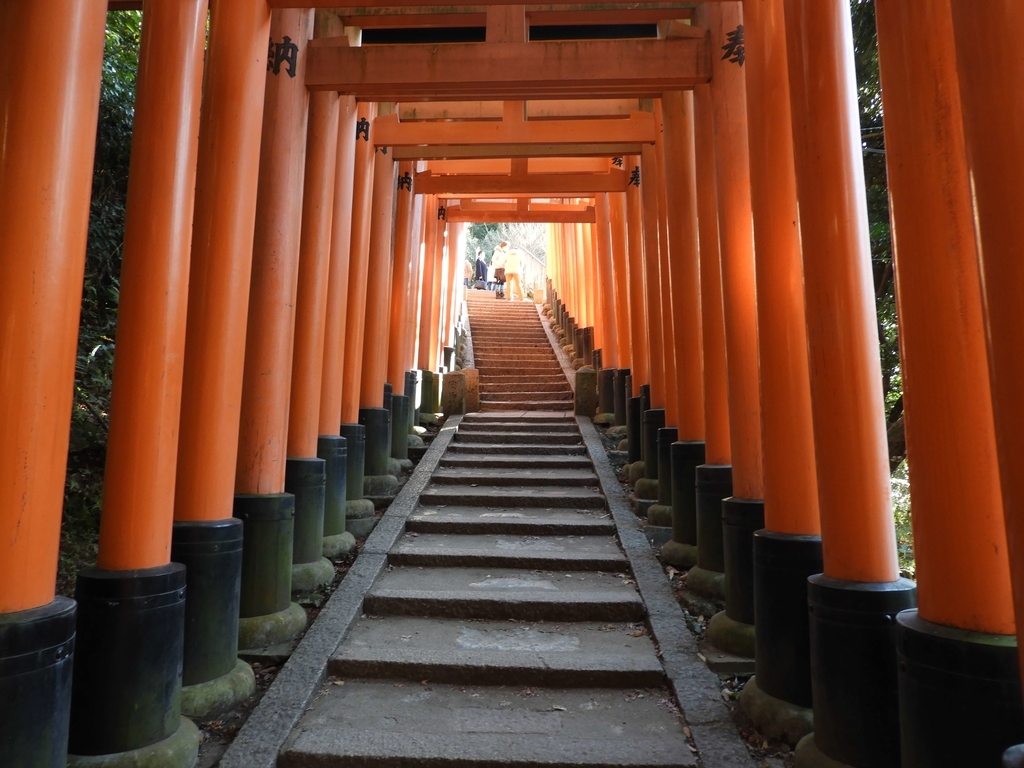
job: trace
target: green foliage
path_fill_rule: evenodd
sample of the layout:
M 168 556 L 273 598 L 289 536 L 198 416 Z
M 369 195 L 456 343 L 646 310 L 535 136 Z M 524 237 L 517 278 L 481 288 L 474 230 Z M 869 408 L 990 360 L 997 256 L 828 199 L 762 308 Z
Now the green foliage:
M 65 495 L 59 582 L 58 589 L 66 595 L 73 589 L 73 572 L 94 559 L 102 494 L 119 286 L 139 44 L 141 32 L 141 13 L 137 11 L 109 12 L 105 49 L 80 326 Z

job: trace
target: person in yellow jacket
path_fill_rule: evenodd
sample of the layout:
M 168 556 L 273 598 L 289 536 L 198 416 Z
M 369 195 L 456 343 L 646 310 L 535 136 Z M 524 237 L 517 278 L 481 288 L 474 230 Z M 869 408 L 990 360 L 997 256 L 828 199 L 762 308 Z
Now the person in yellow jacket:
M 505 265 L 505 272 L 508 288 L 508 299 L 511 301 L 525 299 L 521 284 L 522 255 L 517 249 L 513 248 L 506 254 Z

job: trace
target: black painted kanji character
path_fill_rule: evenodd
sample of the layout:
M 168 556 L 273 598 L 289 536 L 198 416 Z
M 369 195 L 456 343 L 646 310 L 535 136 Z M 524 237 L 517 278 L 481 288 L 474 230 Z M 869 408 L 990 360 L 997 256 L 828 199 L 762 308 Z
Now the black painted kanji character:
M 628 184 L 638 187 L 640 186 L 640 166 L 635 166 L 631 173 Z
M 624 161 L 623 157 L 615 157 L 612 161 L 613 165 L 620 168 L 623 167 Z
M 272 70 L 275 75 L 279 74 L 283 65 L 287 64 L 287 74 L 293 79 L 296 75 L 298 46 L 294 44 L 289 36 L 284 36 L 281 43 L 272 44 L 270 48 L 274 49 Z
M 413 179 L 412 178 L 411 173 L 407 172 L 403 175 L 398 177 L 398 190 L 405 188 L 411 192 Z
M 438 208 L 437 215 L 438 220 L 446 220 L 446 207 L 442 206 Z
M 722 57 L 722 60 L 728 60 L 743 67 L 745 60 L 744 25 L 738 25 L 734 31 L 727 33 L 727 44 L 721 47 L 725 53 Z
M 365 141 L 369 141 L 370 123 L 365 117 L 359 120 L 356 127 L 356 139 L 358 140 L 361 136 Z

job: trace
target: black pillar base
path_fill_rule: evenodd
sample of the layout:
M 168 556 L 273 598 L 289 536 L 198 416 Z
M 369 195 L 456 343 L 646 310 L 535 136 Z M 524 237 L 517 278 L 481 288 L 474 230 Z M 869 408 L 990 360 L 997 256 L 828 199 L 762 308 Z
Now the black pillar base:
M 421 400 L 420 403 L 420 412 L 421 416 L 425 414 L 432 414 L 436 412 L 434 409 L 434 374 L 428 370 L 419 370 L 421 376 L 420 391 Z
M 598 413 L 614 413 L 615 404 L 614 391 L 616 375 L 615 369 L 605 368 L 599 370 L 598 379 Z
M 627 455 L 628 463 L 631 464 L 641 460 L 641 429 L 642 425 L 641 421 L 642 415 L 641 409 L 642 401 L 641 397 L 631 397 L 628 399 L 627 422 L 627 431 L 628 451 Z
M 421 388 L 422 374 L 419 370 L 406 371 L 405 377 L 404 394 L 409 400 L 410 406 L 409 423 L 408 427 L 411 434 L 413 426 L 418 425 L 421 405 Z
M 391 421 L 392 426 L 391 435 L 391 457 L 401 461 L 408 460 L 408 440 L 410 421 L 410 399 L 403 395 L 393 395 L 391 406 L 392 410 Z
M 619 368 L 615 372 L 613 395 L 613 410 L 616 426 L 625 426 L 627 423 L 627 401 L 630 395 L 627 382 L 630 376 L 630 368 Z
M 722 501 L 732 494 L 732 465 L 703 465 L 696 467 L 696 518 L 698 557 L 697 566 L 705 570 L 720 573 L 725 572 L 722 519 Z
M 673 541 L 683 545 L 697 546 L 696 483 L 697 467 L 705 463 L 705 443 L 701 441 L 680 441 L 672 444 L 670 448 L 671 500 L 673 511 Z
M 230 673 L 236 667 L 244 524 L 237 517 L 223 520 L 174 522 L 172 535 L 171 560 L 186 567 L 186 591 L 182 685 L 187 686 L 202 684 Z
M 756 638 L 756 671 L 759 688 L 767 695 L 800 707 L 812 707 L 810 659 L 809 620 L 807 606 L 807 578 L 822 571 L 822 548 L 820 536 L 786 534 L 760 529 L 753 536 L 754 593 Z
M 243 522 L 243 548 L 239 614 L 243 619 L 270 615 L 287 609 L 290 604 L 294 530 L 295 498 L 291 493 L 261 495 L 237 494 L 234 500 L 234 516 Z
M 181 725 L 180 705 L 185 613 L 185 566 L 175 562 L 157 568 L 123 571 L 104 571 L 90 567 L 78 574 L 76 591 L 78 605 L 76 662 L 74 666 L 69 753 L 86 756 L 107 755 L 139 749 L 173 737 Z
M 76 605 L 73 600 L 57 596 L 53 602 L 37 608 L 0 615 L 0 765 L 63 768 L 66 762 L 72 686 L 72 665 L 75 649 Z
M 365 476 L 376 476 L 388 474 L 389 443 L 391 434 L 391 412 L 384 408 L 359 408 L 359 423 L 365 427 L 366 433 L 365 463 L 364 470 Z
M 603 369 L 603 349 L 595 349 L 592 354 L 593 358 L 593 366 L 595 370 L 600 371 Z M 604 412 L 611 412 L 609 411 L 601 411 Z
M 388 413 L 388 423 L 389 427 L 386 436 L 387 444 L 386 448 L 388 457 L 390 457 L 392 452 L 392 435 L 391 426 L 393 423 L 393 389 L 390 383 L 384 383 L 382 406 Z
M 345 533 L 348 465 L 348 456 L 347 439 L 337 435 L 320 435 L 317 444 L 317 456 L 325 461 L 325 487 L 323 529 L 324 539 Z
M 365 471 L 366 430 L 362 424 L 341 424 L 341 435 L 345 438 L 347 446 L 347 479 L 346 498 L 349 502 L 363 499 L 363 486 Z
M 661 408 L 647 409 L 642 415 L 641 452 L 641 458 L 644 462 L 645 472 L 645 478 L 654 480 L 658 480 L 658 430 L 665 427 L 665 410 Z
M 835 579 L 819 574 L 809 578 L 808 585 L 814 718 L 814 741 L 818 749 L 831 759 L 859 768 L 900 768 L 899 708 L 897 688 L 896 614 L 916 605 L 916 585 L 906 579 L 883 583 L 852 582 Z
M 981 633 L 939 625 L 922 619 L 915 609 L 899 613 L 896 620 L 898 641 L 900 725 L 902 768 L 950 768 L 968 765 L 979 768 L 999 768 L 1004 750 L 1024 740 L 1024 708 L 1022 702 L 1016 636 Z
M 676 427 L 663 427 L 657 430 L 656 441 L 657 446 L 656 450 L 658 479 L 658 504 L 670 508 L 672 503 L 671 456 L 671 446 L 678 441 L 678 431 Z
M 726 614 L 735 621 L 753 626 L 755 621 L 754 602 L 754 582 L 753 543 L 754 533 L 764 528 L 764 501 L 729 497 L 722 501 L 723 550 L 725 569 Z
M 455 365 L 455 351 L 454 347 L 446 346 L 443 349 L 443 354 L 442 358 L 443 362 L 443 372 L 453 372 Z
M 651 384 L 642 384 L 639 388 L 639 395 L 641 399 L 641 415 L 651 408 Z
M 295 496 L 295 510 L 293 532 L 293 566 L 307 563 L 318 562 L 322 557 L 324 530 L 325 478 L 325 459 L 288 457 L 286 461 L 285 492 Z

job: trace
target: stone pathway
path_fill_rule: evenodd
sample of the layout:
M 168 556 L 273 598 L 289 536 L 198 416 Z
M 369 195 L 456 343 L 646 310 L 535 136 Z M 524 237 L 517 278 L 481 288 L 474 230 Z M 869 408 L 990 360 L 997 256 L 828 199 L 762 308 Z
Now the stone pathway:
M 745 768 L 753 765 L 722 700 L 718 679 L 701 663 L 693 637 L 606 457 L 593 424 L 571 414 L 572 393 L 533 305 L 518 306 L 490 298 L 496 310 L 477 300 L 469 306 L 482 390 L 490 396 L 483 412 L 449 418 L 406 485 L 367 540 L 357 560 L 222 761 L 222 768 L 323 768 L 369 766 L 488 768 L 539 766 Z M 495 350 L 545 362 L 529 374 L 511 374 Z M 541 376 L 563 384 L 542 397 Z M 536 323 L 537 335 L 518 329 Z
M 560 368 L 537 311 L 535 303 L 495 299 L 492 292 L 470 291 L 466 294 L 475 365 L 480 374 L 481 411 L 538 410 L 573 410 L 573 392 Z

